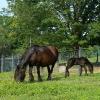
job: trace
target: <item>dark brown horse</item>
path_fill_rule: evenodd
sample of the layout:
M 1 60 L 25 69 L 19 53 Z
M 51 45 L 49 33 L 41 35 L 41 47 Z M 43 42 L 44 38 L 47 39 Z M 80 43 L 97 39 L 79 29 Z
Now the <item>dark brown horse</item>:
M 39 81 L 43 80 L 41 78 L 40 71 L 40 67 L 47 67 L 48 73 L 48 78 L 46 79 L 51 80 L 51 75 L 53 71 L 54 66 L 58 58 L 58 51 L 56 47 L 52 46 L 42 46 L 34 45 L 28 49 L 23 55 L 21 59 L 19 64 L 17 66 L 15 71 L 14 78 L 16 81 L 20 81 L 20 82 L 24 81 L 25 77 L 25 74 L 27 65 L 29 65 L 29 80 L 32 81 L 34 80 L 34 75 L 33 77 L 32 70 L 33 66 L 36 66 L 37 70 L 38 78 Z M 51 64 L 51 69 L 50 67 Z
M 91 73 L 93 73 L 93 66 L 90 61 L 86 58 L 85 57 L 81 57 L 79 58 L 70 58 L 67 63 L 65 74 L 65 77 L 69 76 L 69 70 L 68 69 L 72 67 L 74 65 L 80 65 L 79 73 L 81 77 L 82 72 L 82 68 L 84 68 L 86 76 L 87 74 L 88 76 L 87 71 L 86 65 L 87 65 L 90 72 Z

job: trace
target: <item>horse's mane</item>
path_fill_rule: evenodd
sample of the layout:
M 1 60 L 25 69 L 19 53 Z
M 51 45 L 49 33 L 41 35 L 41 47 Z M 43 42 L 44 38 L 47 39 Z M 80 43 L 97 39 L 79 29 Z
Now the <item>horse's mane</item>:
M 29 55 L 28 56 L 30 56 L 33 51 L 36 51 L 37 48 L 40 47 L 39 45 L 34 45 L 34 44 L 32 46 L 26 49 L 25 52 L 22 54 L 22 56 L 20 57 L 20 62 L 19 62 L 19 65 L 23 65 L 23 63 L 25 59 L 27 54 L 29 52 Z M 30 51 L 30 52 L 29 52 Z

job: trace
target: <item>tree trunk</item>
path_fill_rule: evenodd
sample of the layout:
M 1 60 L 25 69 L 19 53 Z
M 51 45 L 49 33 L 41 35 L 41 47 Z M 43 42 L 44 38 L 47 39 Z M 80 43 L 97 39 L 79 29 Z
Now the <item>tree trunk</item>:
M 77 57 L 81 57 L 81 48 L 78 44 L 75 46 L 76 56 Z
M 98 55 L 99 57 L 98 53 L 98 49 L 97 51 L 97 55 L 96 53 L 97 58 L 96 59 L 96 63 L 98 63 Z

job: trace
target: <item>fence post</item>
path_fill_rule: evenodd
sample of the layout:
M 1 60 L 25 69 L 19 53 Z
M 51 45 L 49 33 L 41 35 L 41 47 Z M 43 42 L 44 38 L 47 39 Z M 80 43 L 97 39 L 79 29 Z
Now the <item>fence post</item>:
M 20 58 L 18 54 L 17 56 L 17 66 L 19 64 L 20 60 Z
M 4 57 L 2 53 L 1 60 L 1 72 L 3 72 L 3 68 L 4 62 Z
M 81 47 L 79 45 L 78 57 L 81 57 Z
M 97 48 L 96 57 L 96 63 L 100 62 L 99 61 L 98 56 L 99 56 L 98 52 L 99 50 Z
M 14 70 L 13 65 L 14 67 L 14 58 L 12 53 L 11 64 L 11 70 L 13 71 Z

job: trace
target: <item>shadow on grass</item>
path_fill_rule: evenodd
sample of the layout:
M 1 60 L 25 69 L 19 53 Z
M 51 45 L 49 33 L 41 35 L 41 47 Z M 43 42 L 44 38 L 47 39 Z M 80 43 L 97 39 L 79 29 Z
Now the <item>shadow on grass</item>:
M 49 82 L 63 80 L 61 79 L 65 79 L 65 77 L 61 76 L 57 76 L 59 77 L 54 77 L 50 80 L 44 79 L 41 81 L 35 80 L 31 82 L 27 80 L 26 80 L 23 82 L 15 82 L 18 83 L 28 84 L 31 83 L 29 84 L 33 83 L 31 84 L 36 83 Z
M 42 81 L 38 81 L 38 79 L 35 79 L 35 80 L 31 82 L 28 80 L 27 79 L 23 82 L 19 82 L 17 83 L 27 84 L 31 83 L 29 84 L 37 83 L 50 82 L 56 81 L 65 80 L 67 79 L 70 80 L 78 78 L 79 80 L 79 78 L 83 78 L 87 77 L 88 78 L 89 77 L 100 76 L 100 73 L 95 73 L 93 74 L 87 74 L 89 75 L 82 74 L 82 76 L 76 75 L 70 75 L 70 76 L 65 78 L 63 75 L 59 76 L 61 75 L 53 77 L 52 78 L 51 80 L 47 80 L 44 76 L 42 79 Z

